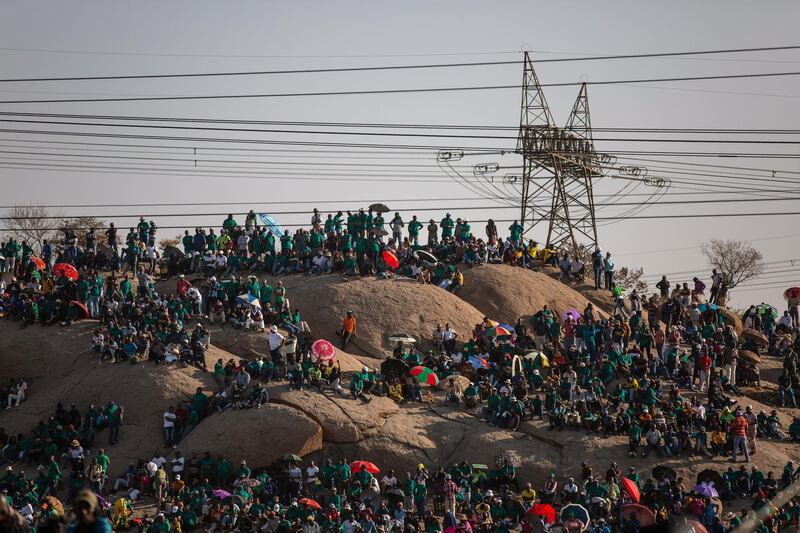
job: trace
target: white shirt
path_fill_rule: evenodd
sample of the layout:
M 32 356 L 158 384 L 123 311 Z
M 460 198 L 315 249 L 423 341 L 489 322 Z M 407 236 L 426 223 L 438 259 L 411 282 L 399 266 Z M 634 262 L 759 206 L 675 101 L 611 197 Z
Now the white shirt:
M 447 341 L 451 340 L 455 338 L 456 332 L 449 328 L 443 331 L 442 336 L 443 340 Z
M 279 333 L 271 331 L 268 336 L 268 343 L 270 351 L 277 349 L 282 345 L 282 341 L 286 338 Z
M 394 476 L 391 477 L 385 476 L 384 475 L 380 482 L 386 487 L 393 487 L 397 486 L 398 481 L 396 477 Z
M 302 472 L 299 467 L 295 466 L 289 470 L 289 476 L 292 480 L 297 481 L 301 481 L 302 479 Z
M 180 473 L 184 471 L 185 457 L 178 457 L 173 459 L 171 462 L 172 466 L 172 473 Z
M 316 481 L 318 477 L 319 472 L 319 468 L 316 466 L 310 466 L 306 468 L 307 483 L 312 483 Z

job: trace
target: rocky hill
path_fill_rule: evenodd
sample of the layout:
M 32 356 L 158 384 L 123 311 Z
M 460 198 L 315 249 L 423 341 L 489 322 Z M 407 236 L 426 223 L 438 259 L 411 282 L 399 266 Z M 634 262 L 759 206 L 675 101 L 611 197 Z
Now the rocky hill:
M 646 470 L 663 461 L 689 476 L 710 465 L 721 470 L 726 467 L 721 458 L 668 460 L 627 458 L 625 437 L 604 438 L 574 430 L 552 433 L 544 422 L 528 421 L 516 432 L 495 429 L 479 419 L 478 413 L 443 406 L 443 393 L 434 391 L 424 404 L 399 405 L 386 398 L 374 398 L 370 404 L 315 391 L 290 391 L 284 382 L 269 386 L 272 403 L 260 408 L 209 415 L 179 447 L 185 453 L 209 451 L 246 459 L 253 467 L 266 466 L 287 452 L 320 459 L 327 456 L 369 460 L 402 473 L 420 462 L 436 467 L 463 460 L 487 464 L 503 450 L 515 450 L 522 459 L 521 477 L 539 482 L 552 471 L 566 474 L 577 473 L 581 460 L 590 456 L 596 466 L 616 461 Z M 292 307 L 298 307 L 316 336 L 332 339 L 346 309 L 355 311 L 359 318 L 359 336 L 347 351 L 337 354 L 345 371 L 357 370 L 363 364 L 374 366 L 390 353 L 389 335 L 400 331 L 425 338 L 437 323 L 449 322 L 466 335 L 484 316 L 508 322 L 533 313 L 546 303 L 559 313 L 570 307 L 582 309 L 588 300 L 581 292 L 565 286 L 546 275 L 500 265 L 488 265 L 465 270 L 466 285 L 458 295 L 408 280 L 355 279 L 347 282 L 336 276 L 284 277 Z M 24 376 L 30 384 L 29 398 L 17 409 L 0 411 L 0 426 L 10 433 L 27 431 L 54 412 L 56 402 L 75 403 L 84 410 L 90 401 L 100 405 L 112 400 L 126 407 L 126 420 L 119 443 L 108 450 L 115 468 L 122 468 L 130 461 L 150 457 L 155 449 L 163 448 L 161 416 L 165 409 L 190 395 L 199 387 L 214 390 L 210 374 L 195 368 L 180 368 L 141 363 L 100 364 L 96 355 L 89 352 L 89 341 L 96 323 L 84 320 L 68 328 L 34 326 L 22 329 L 18 323 L 0 322 L 0 367 L 8 377 Z M 217 359 L 266 353 L 265 334 L 211 326 L 212 347 L 206 355 L 209 366 Z M 797 453 L 791 444 L 763 442 L 756 457 L 759 468 L 778 470 Z M 762 374 L 767 389 L 747 392 L 739 400 L 742 405 L 752 404 L 756 410 L 770 408 L 759 401 L 771 401 L 780 362 L 767 361 Z M 106 443 L 104 433 L 98 434 L 97 445 Z M 786 413 L 797 415 L 800 411 L 787 409 Z

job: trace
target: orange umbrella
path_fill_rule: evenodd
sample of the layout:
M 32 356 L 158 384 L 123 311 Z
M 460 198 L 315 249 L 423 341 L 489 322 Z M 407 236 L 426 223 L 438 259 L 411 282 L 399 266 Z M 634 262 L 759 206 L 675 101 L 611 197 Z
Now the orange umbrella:
M 36 256 L 30 256 L 29 258 L 30 260 L 35 266 L 38 270 L 44 270 L 46 267 L 46 263 L 40 258 Z
M 299 504 L 304 505 L 312 509 L 319 510 L 321 509 L 321 505 L 316 501 L 312 499 L 308 498 L 303 498 L 298 501 Z

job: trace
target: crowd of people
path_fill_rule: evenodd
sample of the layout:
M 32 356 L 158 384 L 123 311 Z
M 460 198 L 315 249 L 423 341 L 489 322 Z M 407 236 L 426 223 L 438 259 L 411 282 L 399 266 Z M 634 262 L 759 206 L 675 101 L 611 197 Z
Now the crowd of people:
M 657 466 L 649 474 L 630 467 L 623 471 L 616 463 L 597 469 L 588 461 L 582 462 L 580 476 L 558 477 L 554 473 L 541 483 L 519 482 L 517 468 L 520 459 L 512 452 L 502 452 L 490 465 L 461 462 L 432 469 L 420 463 L 415 470 L 399 474 L 364 460 L 325 459 L 321 466 L 288 454 L 270 468 L 252 469 L 245 459 L 235 465 L 223 455 L 197 454 L 185 457 L 177 450 L 169 460 L 157 453 L 153 458 L 130 466 L 109 486 L 104 485 L 110 462 L 102 447 L 91 459 L 89 474 L 91 489 L 75 484 L 74 500 L 76 509 L 88 504 L 92 512 L 84 517 L 78 512 L 77 521 L 101 522 L 106 531 L 133 528 L 151 532 L 233 530 L 247 532 L 424 532 L 461 531 L 501 532 L 588 531 L 595 533 L 636 532 L 699 523 L 712 533 L 730 531 L 749 518 L 756 517 L 755 531 L 782 531 L 786 527 L 798 527 L 800 503 L 796 497 L 777 509 L 772 502 L 778 492 L 789 487 L 798 475 L 797 466 L 789 462 L 781 473 L 763 472 L 759 468 L 701 472 L 694 481 L 678 476 L 669 467 Z M 59 468 L 51 456 L 49 467 L 34 481 L 21 470 L 8 469 L 0 481 L 4 504 L 20 509 L 0 516 L 0 526 L 15 516 L 43 530 L 54 529 L 63 517 L 50 499 L 36 497 L 58 483 L 50 472 Z M 88 455 L 73 445 L 64 455 L 76 477 Z M 738 498 L 749 498 L 751 503 L 725 513 L 723 507 Z M 137 509 L 151 499 L 159 503 L 154 511 Z
M 406 276 L 456 292 L 464 283 L 462 264 L 501 263 L 532 269 L 546 263 L 560 268 L 565 283 L 584 278 L 584 261 L 522 239 L 522 226 L 512 223 L 504 240 L 491 220 L 485 229 L 487 240 L 476 238 L 466 219 L 429 220 L 426 240 L 416 216 L 406 223 L 398 212 L 386 223 L 383 213 L 370 210 L 322 215 L 315 209 L 309 228 L 273 233 L 251 210 L 242 226 L 230 214 L 219 229 L 186 231 L 178 246 L 157 252 L 155 223 L 142 219 L 119 244 L 113 224 L 104 231 L 105 246 L 92 229 L 80 238 L 67 230 L 60 244 L 44 242 L 38 256 L 28 242 L 6 241 L 0 266 L 15 276 L 3 286 L 2 314 L 24 326 L 69 325 L 78 318 L 99 319 L 90 347 L 100 361 L 196 365 L 213 374 L 218 389 L 210 394 L 200 388 L 192 398 L 168 409 L 163 416 L 164 448 L 173 448 L 211 412 L 258 407 L 269 401 L 269 382 L 285 380 L 294 388 L 308 388 L 369 401 L 372 395 L 386 396 L 402 404 L 424 401 L 427 388 L 410 370 L 421 366 L 436 375 L 450 405 L 469 410 L 497 429 L 518 430 L 529 420 L 555 431 L 582 431 L 606 437 L 626 436 L 629 456 L 724 457 L 750 463 L 761 439 L 800 441 L 800 417 L 785 425 L 777 409 L 757 410 L 734 399 L 744 387 L 760 385 L 759 358 L 780 358 L 784 364 L 773 406 L 795 405 L 798 385 L 798 298 L 791 299 L 783 316 L 767 304 L 752 306 L 742 317 L 746 332 L 739 335 L 722 308 L 727 290 L 723 274 L 712 271 L 710 297 L 702 280 L 673 285 L 664 276 L 650 297 L 633 290 L 627 296 L 614 279 L 615 263 L 610 253 L 597 248 L 588 259 L 596 288 L 608 290 L 616 303 L 610 315 L 590 305 L 558 314 L 546 306 L 511 326 L 486 318 L 470 332 L 455 332 L 448 323 L 432 332 L 427 351 L 401 341 L 383 366 L 343 375 L 337 363 L 312 357 L 313 335 L 280 280 L 273 286 L 258 275 L 319 274 Z M 151 494 L 164 511 L 145 527 L 160 532 L 212 524 L 224 529 L 279 531 L 355 531 L 522 530 L 542 531 L 550 525 L 532 508 L 549 504 L 560 510 L 581 502 L 590 531 L 639 531 L 641 518 L 626 517 L 621 508 L 639 502 L 650 508 L 658 522 L 689 515 L 714 531 L 725 531 L 743 516 L 720 517 L 711 498 L 688 487 L 676 475 L 641 479 L 634 470 L 623 475 L 615 464 L 600 478 L 585 464 L 582 481 L 549 479 L 540 487 L 520 486 L 512 460 L 489 472 L 466 463 L 429 473 L 424 466 L 399 482 L 391 471 L 379 480 L 367 470 L 346 473 L 347 461 L 326 462 L 321 468 L 288 460 L 283 469 L 253 473 L 244 463 L 236 471 L 224 457 L 156 458 L 130 465 L 109 488 L 104 450 L 88 460 L 97 430 L 109 427 L 109 445 L 116 441 L 123 409 L 112 402 L 105 408 L 89 407 L 86 414 L 60 408 L 29 435 L 0 435 L 4 462 L 38 465 L 41 483 L 11 469 L 4 487 L 12 507 L 25 508 L 64 488 L 60 467 L 70 466 L 67 493 L 82 505 L 103 507 L 97 496 L 124 489 L 128 498 L 108 510 L 116 526 L 127 524 L 134 501 Z M 800 473 L 791 463 L 781 474 L 740 466 L 720 473 L 716 489 L 723 499 L 753 498 L 752 511 L 769 506 L 777 491 L 793 483 Z M 205 353 L 212 339 L 204 322 L 265 332 L 266 355 L 206 367 Z M 29 383 L 17 377 L 3 390 L 0 406 L 10 408 L 25 400 Z M 791 502 L 761 524 L 763 532 L 797 521 L 798 506 Z M 344 316 L 340 332 L 344 348 L 356 332 L 356 311 Z M 156 291 L 156 276 L 176 279 L 175 292 L 168 295 Z M 634 480 L 642 498 L 624 490 L 622 478 Z

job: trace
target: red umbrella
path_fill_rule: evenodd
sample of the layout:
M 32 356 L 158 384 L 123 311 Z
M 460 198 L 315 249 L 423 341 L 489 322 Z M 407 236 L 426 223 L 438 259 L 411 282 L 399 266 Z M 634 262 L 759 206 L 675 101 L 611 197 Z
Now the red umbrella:
M 84 318 L 88 319 L 90 316 L 89 312 L 87 308 L 84 304 L 79 301 L 75 300 L 69 302 L 69 305 L 73 306 L 78 309 L 82 312 Z
M 639 504 L 640 498 L 640 492 L 635 482 L 629 478 L 623 477 L 621 481 L 622 488 L 624 488 L 635 502 Z
M 794 287 L 787 289 L 784 293 L 784 298 L 788 301 L 790 298 L 795 297 L 800 297 L 800 287 Z
M 45 270 L 46 266 L 45 262 L 40 258 L 36 256 L 30 256 L 30 261 L 34 264 L 36 268 L 40 270 Z
M 635 514 L 642 527 L 646 527 L 656 523 L 656 516 L 654 512 L 647 507 L 637 504 L 626 504 L 621 507 L 621 516 L 625 519 L 629 518 L 631 514 Z
M 692 526 L 694 529 L 695 533 L 708 533 L 708 531 L 706 527 L 699 522 L 695 520 L 687 520 L 687 526 Z
M 316 510 L 320 510 L 321 509 L 321 505 L 316 501 L 312 499 L 308 498 L 303 498 L 298 501 L 299 505 L 300 504 Z
M 398 259 L 394 253 L 388 250 L 382 251 L 382 257 L 389 267 L 395 269 L 399 267 L 399 263 Z
M 376 465 L 372 463 L 367 461 L 359 460 L 360 461 L 355 461 L 350 464 L 351 471 L 356 473 L 361 471 L 365 467 L 368 472 L 372 474 L 376 474 L 380 473 L 380 469 Z
M 316 359 L 318 361 L 328 362 L 334 359 L 336 351 L 332 343 L 323 339 L 319 339 L 312 344 L 311 349 L 313 355 Z
M 539 503 L 533 505 L 526 513 L 536 516 L 542 516 L 548 524 L 553 523 L 556 519 L 556 511 L 552 506 L 548 504 Z
M 75 282 L 78 278 L 78 273 L 75 267 L 67 263 L 58 263 L 53 267 L 53 271 L 56 276 L 62 275 Z

